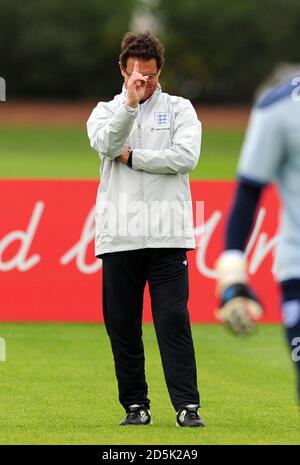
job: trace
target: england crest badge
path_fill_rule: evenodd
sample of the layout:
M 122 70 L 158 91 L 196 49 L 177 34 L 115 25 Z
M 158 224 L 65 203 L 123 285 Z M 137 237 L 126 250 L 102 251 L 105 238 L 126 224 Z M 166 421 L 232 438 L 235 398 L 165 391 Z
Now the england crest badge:
M 155 112 L 154 115 L 154 119 L 156 124 L 159 125 L 165 125 L 169 123 L 169 113 L 167 112 Z

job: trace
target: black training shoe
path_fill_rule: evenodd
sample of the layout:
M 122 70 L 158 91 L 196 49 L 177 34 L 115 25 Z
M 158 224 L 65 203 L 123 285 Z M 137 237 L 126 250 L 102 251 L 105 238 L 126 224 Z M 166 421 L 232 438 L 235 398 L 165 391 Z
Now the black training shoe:
M 129 405 L 125 419 L 120 422 L 120 426 L 131 425 L 142 425 L 153 424 L 150 411 L 145 407 L 141 405 L 137 404 L 134 404 L 130 406 Z
M 185 427 L 204 427 L 205 423 L 201 420 L 201 418 L 197 412 L 199 405 L 195 404 L 190 404 L 185 407 L 180 408 L 177 413 L 176 420 L 176 426 Z

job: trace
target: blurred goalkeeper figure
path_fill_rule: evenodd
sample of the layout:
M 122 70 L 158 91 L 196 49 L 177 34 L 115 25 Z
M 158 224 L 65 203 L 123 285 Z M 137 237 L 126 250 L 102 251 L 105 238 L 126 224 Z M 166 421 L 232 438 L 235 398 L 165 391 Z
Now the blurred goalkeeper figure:
M 276 277 L 280 285 L 282 298 L 282 317 L 286 330 L 289 347 L 292 352 L 300 342 L 300 91 L 300 74 L 293 76 L 277 85 L 262 95 L 252 112 L 241 155 L 238 171 L 239 180 L 233 205 L 226 230 L 226 249 L 221 255 L 217 262 L 218 281 L 217 290 L 220 300 L 220 308 L 216 315 L 236 334 L 250 334 L 255 328 L 256 321 L 261 317 L 263 310 L 256 296 L 248 285 L 247 266 L 244 256 L 245 245 L 254 222 L 254 218 L 262 191 L 267 184 L 274 180 L 280 192 L 282 208 L 280 227 L 280 237 L 276 251 Z M 300 360 L 294 360 L 298 376 L 298 392 L 300 397 Z
M 144 351 L 142 337 L 142 316 L 144 288 L 148 281 L 154 323 L 164 370 L 165 378 L 172 403 L 177 413 L 176 425 L 186 427 L 205 426 L 197 412 L 200 400 L 197 387 L 196 364 L 187 304 L 188 298 L 188 267 L 186 252 L 195 246 L 188 172 L 195 168 L 200 154 L 201 134 L 201 125 L 191 104 L 188 100 L 163 93 L 158 82 L 164 60 L 164 50 L 158 39 L 149 33 L 126 33 L 121 44 L 120 70 L 124 80 L 123 92 L 109 102 L 100 102 L 93 111 L 87 123 L 91 146 L 101 155 L 101 177 L 96 206 L 96 255 L 103 260 L 103 315 L 113 352 L 119 392 L 119 399 L 127 414 L 119 425 L 146 425 L 152 423 L 145 372 Z M 172 223 L 168 217 L 172 209 Z

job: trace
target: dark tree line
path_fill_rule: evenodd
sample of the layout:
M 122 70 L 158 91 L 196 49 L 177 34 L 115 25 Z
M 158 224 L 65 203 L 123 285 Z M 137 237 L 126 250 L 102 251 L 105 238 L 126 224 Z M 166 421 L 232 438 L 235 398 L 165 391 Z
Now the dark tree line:
M 131 20 L 138 6 L 142 6 L 157 20 L 159 35 L 166 48 L 166 67 L 162 75 L 162 83 L 169 92 L 180 93 L 192 98 L 210 101 L 249 101 L 258 83 L 280 62 L 300 62 L 300 0 L 294 0 L 103 0 L 0 0 L 0 76 L 6 78 L 8 98 L 44 98 L 81 99 L 110 96 L 120 90 L 121 80 L 118 76 L 118 57 L 121 36 L 130 28 Z

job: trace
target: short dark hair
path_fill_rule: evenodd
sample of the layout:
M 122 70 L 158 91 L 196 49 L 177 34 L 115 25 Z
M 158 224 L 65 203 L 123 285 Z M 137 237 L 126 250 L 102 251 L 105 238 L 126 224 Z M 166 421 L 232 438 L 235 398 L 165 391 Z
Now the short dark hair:
M 134 57 L 139 58 L 145 60 L 155 59 L 159 70 L 163 67 L 164 63 L 164 48 L 159 39 L 147 31 L 143 33 L 139 32 L 127 32 L 124 36 L 121 43 L 121 51 L 119 59 L 122 64 L 126 69 L 128 57 Z

